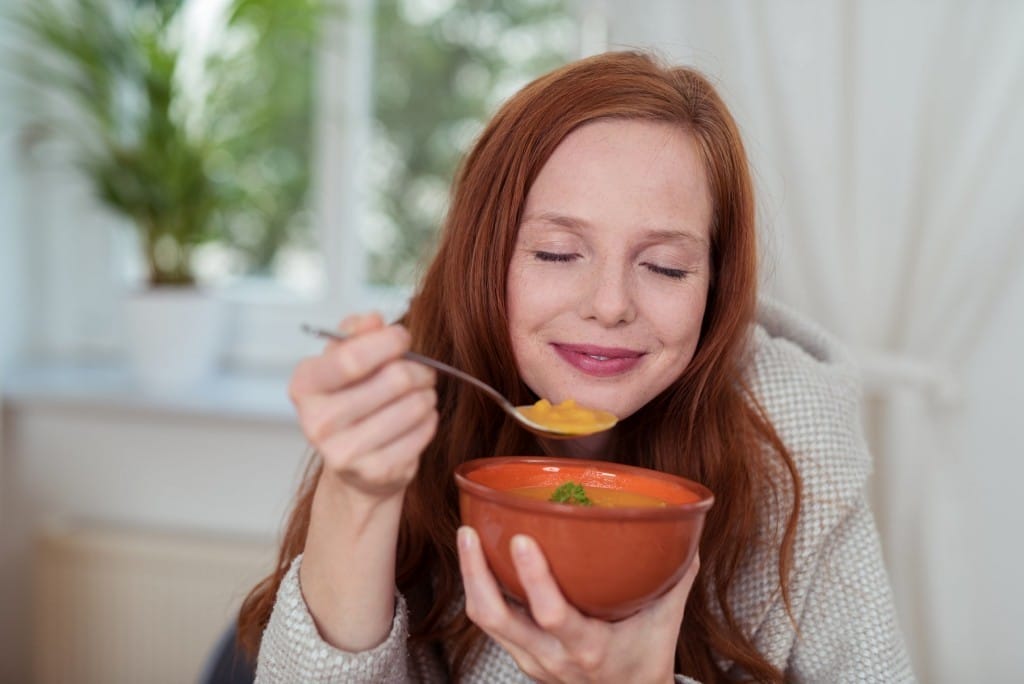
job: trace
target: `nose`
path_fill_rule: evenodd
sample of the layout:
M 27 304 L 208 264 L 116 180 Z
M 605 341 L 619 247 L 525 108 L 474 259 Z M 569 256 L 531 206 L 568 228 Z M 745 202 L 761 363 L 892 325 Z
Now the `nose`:
M 637 316 L 634 287 L 628 265 L 605 263 L 594 267 L 588 275 L 589 285 L 582 293 L 579 312 L 582 318 L 595 321 L 606 327 L 614 327 L 632 322 Z

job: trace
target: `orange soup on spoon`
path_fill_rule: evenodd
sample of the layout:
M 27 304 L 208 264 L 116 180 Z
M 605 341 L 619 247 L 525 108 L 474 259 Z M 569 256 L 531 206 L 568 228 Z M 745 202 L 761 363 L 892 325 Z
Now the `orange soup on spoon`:
M 607 430 L 616 424 L 618 418 L 609 412 L 585 407 L 577 404 L 573 399 L 568 399 L 557 404 L 553 404 L 546 399 L 541 399 L 533 405 L 517 407 L 517 411 L 533 422 L 564 434 L 586 435 Z

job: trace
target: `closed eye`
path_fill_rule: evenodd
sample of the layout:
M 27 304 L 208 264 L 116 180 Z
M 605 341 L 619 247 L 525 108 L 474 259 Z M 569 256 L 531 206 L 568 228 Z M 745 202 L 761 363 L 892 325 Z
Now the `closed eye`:
M 652 272 L 673 279 L 682 279 L 689 275 L 689 272 L 685 270 L 662 267 L 648 262 L 640 264 Z
M 540 251 L 536 251 L 533 253 L 535 258 L 541 261 L 552 262 L 568 262 L 573 261 L 578 258 L 579 255 L 574 253 L 556 253 Z

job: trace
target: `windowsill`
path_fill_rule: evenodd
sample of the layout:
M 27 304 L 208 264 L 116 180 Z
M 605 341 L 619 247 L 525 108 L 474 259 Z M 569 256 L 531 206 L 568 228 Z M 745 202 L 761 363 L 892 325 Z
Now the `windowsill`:
M 287 374 L 283 372 L 262 374 L 239 372 L 225 372 L 215 376 L 201 386 L 180 394 L 158 394 L 146 391 L 137 384 L 129 370 L 124 366 L 57 363 L 10 368 L 4 378 L 2 390 L 5 401 L 15 406 L 44 406 L 157 413 L 212 418 L 295 423 L 295 413 L 287 395 Z

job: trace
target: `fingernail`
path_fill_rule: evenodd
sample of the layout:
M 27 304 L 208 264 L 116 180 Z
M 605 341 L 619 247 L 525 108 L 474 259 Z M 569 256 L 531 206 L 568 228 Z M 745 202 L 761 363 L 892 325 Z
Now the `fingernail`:
M 357 316 L 353 315 L 345 318 L 338 326 L 338 331 L 345 336 L 351 336 L 356 330 L 358 325 L 359 319 Z
M 465 526 L 461 526 L 457 532 L 457 541 L 460 548 L 464 551 L 468 551 L 472 549 L 474 545 L 474 534 L 472 528 Z
M 512 552 L 519 560 L 525 560 L 529 558 L 530 552 L 530 542 L 524 535 L 514 535 L 511 541 L 511 546 Z

